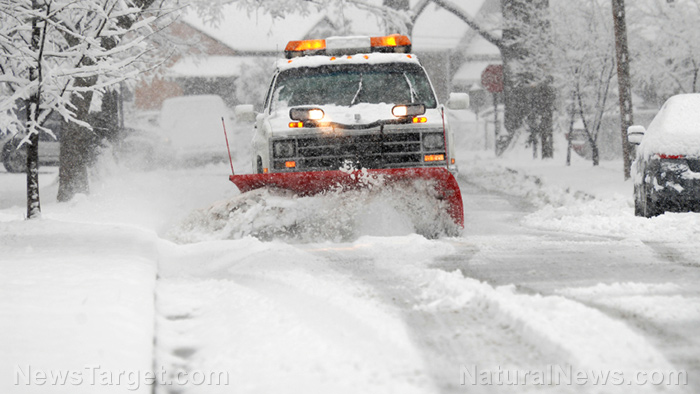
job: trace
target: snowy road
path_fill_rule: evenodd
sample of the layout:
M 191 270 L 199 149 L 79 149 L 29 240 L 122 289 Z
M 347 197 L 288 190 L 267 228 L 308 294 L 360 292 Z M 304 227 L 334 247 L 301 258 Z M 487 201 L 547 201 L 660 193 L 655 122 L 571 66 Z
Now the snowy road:
M 430 239 L 411 233 L 397 215 L 381 215 L 381 203 L 360 222 L 348 221 L 338 198 L 298 199 L 261 194 L 251 198 L 243 214 L 276 231 L 231 231 L 250 218 L 220 215 L 227 206 L 215 201 L 238 201 L 238 193 L 226 180 L 227 165 L 133 173 L 108 163 L 100 167 L 90 196 L 80 196 L 67 205 L 50 202 L 55 190 L 56 169 L 43 173 L 44 221 L 28 226 L 22 219 L 23 177 L 3 173 L 2 233 L 3 285 L 8 334 L 3 343 L 11 356 L 0 358 L 3 369 L 12 370 L 17 363 L 37 363 L 44 368 L 100 364 L 117 369 L 142 369 L 151 362 L 150 335 L 155 337 L 154 367 L 168 374 L 158 393 L 270 392 L 475 393 L 527 392 L 582 393 L 697 392 L 700 369 L 700 258 L 700 228 L 697 214 L 670 214 L 654 219 L 634 218 L 627 193 L 621 197 L 594 197 L 551 186 L 563 176 L 541 179 L 517 175 L 490 159 L 465 164 L 461 181 L 467 226 L 461 237 Z M 300 220 L 314 229 L 281 239 L 281 230 Z M 92 386 L 80 385 L 55 392 L 91 392 Z M 215 220 L 198 224 L 211 204 Z M 155 285 L 155 330 L 149 298 Z M 614 179 L 597 173 L 601 184 L 614 185 Z M 52 233 L 65 233 L 61 241 L 46 242 Z M 69 343 L 78 340 L 84 345 L 79 352 Z M 43 327 L 60 315 L 49 333 Z M 248 235 L 257 232 L 273 239 L 264 240 Z M 190 380 L 176 381 L 179 372 L 185 372 Z M 349 232 L 340 230 L 353 223 L 360 226 Z M 373 229 L 366 224 L 389 221 Z
M 179 246 L 161 261 L 158 295 L 158 361 L 166 370 L 229 371 L 232 384 L 245 392 L 495 392 L 526 392 L 550 389 L 554 392 L 694 392 L 697 388 L 699 341 L 696 329 L 700 320 L 699 267 L 673 251 L 673 245 L 624 238 L 538 230 L 522 226 L 523 218 L 534 210 L 524 199 L 491 193 L 461 179 L 467 227 L 463 237 L 428 240 L 416 235 L 388 237 L 364 237 L 352 242 L 295 243 L 261 242 L 251 237 L 236 241 L 211 241 Z M 546 386 L 552 369 L 566 372 L 558 375 L 565 383 L 571 374 L 583 374 L 579 384 Z M 688 373 L 690 387 L 673 385 L 679 371 Z M 187 392 L 211 392 L 217 388 L 189 386 Z

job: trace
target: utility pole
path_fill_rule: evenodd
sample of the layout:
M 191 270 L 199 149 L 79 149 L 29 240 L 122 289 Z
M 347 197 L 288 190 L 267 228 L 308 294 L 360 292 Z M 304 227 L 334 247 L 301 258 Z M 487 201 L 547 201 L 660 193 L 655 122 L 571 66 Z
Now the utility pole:
M 625 7 L 624 0 L 612 0 L 612 7 L 616 47 L 617 71 L 618 76 L 621 128 L 622 146 L 624 166 L 624 176 L 625 180 L 630 179 L 630 170 L 633 150 L 627 139 L 627 129 L 632 125 L 633 121 L 629 60 L 625 15 Z

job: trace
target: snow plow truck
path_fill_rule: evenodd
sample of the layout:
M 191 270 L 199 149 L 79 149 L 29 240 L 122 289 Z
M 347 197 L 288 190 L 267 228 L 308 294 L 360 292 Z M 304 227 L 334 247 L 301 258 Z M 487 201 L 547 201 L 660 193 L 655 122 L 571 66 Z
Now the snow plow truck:
M 409 184 L 417 181 L 432 182 L 436 198 L 444 201 L 447 212 L 456 224 L 463 227 L 464 223 L 461 193 L 453 174 L 457 169 L 455 163 L 454 138 L 446 118 L 445 107 L 438 103 L 434 90 L 424 69 L 411 51 L 411 41 L 404 34 L 379 37 L 334 37 L 316 40 L 290 41 L 285 49 L 285 58 L 278 60 L 266 97 L 262 113 L 257 115 L 253 140 L 253 174 L 231 175 L 230 179 L 242 193 L 262 187 L 272 187 L 290 190 L 300 195 L 314 195 L 325 191 L 366 187 L 368 177 L 381 179 L 384 184 Z M 470 97 L 464 93 L 452 93 L 447 106 L 451 109 L 467 109 Z

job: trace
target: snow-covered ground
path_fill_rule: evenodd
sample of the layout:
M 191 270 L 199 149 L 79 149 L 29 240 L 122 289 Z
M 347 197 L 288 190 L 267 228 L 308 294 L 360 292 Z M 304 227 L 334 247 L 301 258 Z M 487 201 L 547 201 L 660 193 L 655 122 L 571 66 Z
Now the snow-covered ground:
M 255 212 L 256 231 L 221 231 L 242 218 L 220 208 L 241 197 L 227 180 L 228 164 L 134 173 L 105 158 L 92 177 L 92 193 L 65 204 L 55 204 L 57 170 L 49 167 L 41 175 L 43 220 L 29 223 L 23 220 L 24 177 L 0 171 L 0 336 L 0 392 L 151 392 L 148 373 L 155 372 L 159 392 L 443 392 L 695 392 L 700 350 L 700 297 L 696 279 L 700 279 L 700 217 L 695 214 L 668 214 L 652 219 L 634 218 L 630 183 L 623 180 L 621 162 L 605 162 L 597 169 L 578 157 L 566 168 L 560 151 L 556 160 L 532 160 L 524 149 L 499 158 L 485 152 L 462 152 L 460 180 L 466 209 L 466 228 L 461 236 L 427 239 L 414 233 L 417 228 L 379 202 L 371 215 L 357 221 L 345 220 L 349 232 L 300 231 L 301 236 L 279 236 L 279 210 L 307 212 L 293 218 L 297 227 L 324 225 L 317 212 L 331 212 L 332 196 L 306 199 L 258 196 L 246 212 Z M 665 384 L 678 372 L 688 372 L 690 387 Z M 564 385 L 547 385 L 551 370 L 562 370 Z M 566 384 L 566 371 L 581 374 L 580 383 Z M 607 384 L 593 383 L 595 373 L 609 373 Z M 203 231 L 201 216 L 205 214 L 212 231 Z M 62 385 L 57 372 L 72 373 Z
M 659 242 L 671 244 L 683 253 L 683 258 L 690 264 L 700 265 L 700 216 L 696 213 L 669 213 L 649 219 L 634 216 L 633 180 L 624 180 L 622 160 L 601 162 L 600 166 L 595 167 L 588 161 L 573 154 L 571 167 L 564 166 L 564 149 L 561 145 L 557 159 L 533 161 L 531 151 L 524 149 L 513 150 L 497 160 L 492 155 L 484 153 L 476 154 L 462 166 L 468 166 L 462 178 L 475 183 L 486 189 L 524 198 L 537 209 L 523 218 L 522 225 L 537 229 L 626 238 L 652 243 Z

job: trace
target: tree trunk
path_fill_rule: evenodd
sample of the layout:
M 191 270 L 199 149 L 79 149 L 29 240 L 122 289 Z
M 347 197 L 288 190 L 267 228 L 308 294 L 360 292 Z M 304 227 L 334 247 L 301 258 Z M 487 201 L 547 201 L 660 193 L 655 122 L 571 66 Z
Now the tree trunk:
M 35 66 L 30 69 L 30 81 L 37 81 L 37 88 L 32 94 L 28 102 L 29 106 L 27 113 L 27 122 L 30 131 L 29 142 L 27 146 L 27 167 L 26 171 L 27 195 L 27 219 L 36 219 L 41 217 L 41 213 L 38 170 L 38 151 L 39 139 L 37 126 L 38 116 L 40 110 L 41 88 L 42 75 L 41 74 L 41 29 L 38 23 L 40 18 L 33 16 L 32 23 L 31 51 L 37 54 L 37 62 Z M 32 0 L 32 9 L 38 14 L 42 8 L 37 0 Z
M 572 92 L 571 104 L 569 108 L 570 110 L 570 120 L 568 132 L 567 137 L 567 150 L 566 165 L 569 166 L 571 165 L 572 148 L 572 144 L 574 127 L 576 113 L 575 110 L 575 104 L 574 104 L 576 96 L 575 92 Z
M 627 38 L 624 0 L 612 0 L 612 7 L 616 45 L 616 53 L 620 109 L 622 149 L 623 151 L 624 179 L 629 179 L 631 175 L 631 166 L 634 150 L 632 146 L 627 139 L 627 130 L 633 123 L 631 88 L 629 64 L 629 55 L 627 43 Z
M 38 151 L 39 137 L 36 132 L 29 137 L 29 144 L 27 144 L 27 171 L 26 175 L 27 185 L 27 219 L 35 219 L 41 217 L 40 195 L 39 191 L 38 160 Z M 36 117 L 30 114 L 37 111 L 29 111 L 28 118 L 29 116 L 28 122 L 36 122 Z M 30 101 L 34 101 L 36 99 L 33 95 Z
M 526 48 L 523 42 L 524 32 L 518 29 L 519 26 L 527 26 L 531 29 L 544 29 L 544 34 L 548 34 L 550 24 L 530 14 L 533 9 L 537 10 L 549 8 L 549 0 L 538 0 L 531 6 L 531 0 L 501 0 L 502 12 L 506 25 L 503 31 L 503 39 L 499 47 L 504 65 L 504 95 L 505 107 L 504 122 L 508 137 L 501 143 L 506 147 L 510 144 L 516 132 L 527 118 L 531 133 L 539 135 L 542 148 L 542 158 L 553 158 L 553 147 L 552 136 L 553 132 L 554 92 L 551 86 L 551 76 L 545 76 L 541 82 L 534 81 L 532 73 L 520 73 L 516 75 L 513 71 L 513 66 L 531 55 Z
M 499 147 L 498 151 L 503 152 L 510 144 L 516 132 L 520 127 L 526 117 L 528 112 L 524 89 L 519 85 L 515 74 L 513 71 L 514 64 L 525 55 L 524 50 L 521 45 L 517 45 L 520 32 L 513 28 L 504 28 L 503 32 L 502 45 L 499 47 L 503 63 L 503 75 L 504 125 L 506 132 L 504 138 L 498 141 Z M 514 19 L 519 17 L 517 14 L 517 4 L 520 0 L 501 0 L 502 11 L 504 20 Z
M 102 97 L 102 103 L 100 112 L 94 115 L 92 124 L 95 135 L 98 140 L 105 140 L 114 145 L 119 140 L 122 129 L 120 118 L 121 113 L 120 109 L 121 105 L 120 100 L 121 100 L 119 91 L 115 89 L 105 92 Z
M 87 194 L 89 190 L 88 173 L 87 168 L 91 158 L 91 151 L 94 146 L 94 133 L 80 125 L 69 121 L 62 134 L 59 157 L 60 164 L 59 171 L 59 186 L 57 198 L 59 202 L 65 202 L 70 200 L 77 194 Z M 92 92 L 73 95 L 71 101 L 75 108 L 76 118 L 83 120 L 88 120 Z M 74 87 L 87 87 L 92 86 L 96 83 L 97 77 L 75 79 Z
M 89 193 L 89 185 L 87 168 L 94 156 L 94 149 L 97 145 L 95 134 L 83 127 L 70 121 L 62 137 L 59 159 L 59 187 L 57 199 L 60 203 L 71 200 L 76 193 Z M 89 123 L 89 111 L 92 98 L 92 92 L 86 92 L 81 94 L 73 94 L 71 102 L 75 107 L 76 118 Z M 108 51 L 115 48 L 118 42 L 115 36 L 104 36 L 94 38 L 100 38 L 102 49 Z M 75 78 L 74 87 L 93 87 L 98 80 L 97 76 L 84 78 Z M 130 29 L 137 18 L 133 15 L 118 17 L 118 26 L 123 29 Z M 133 0 L 133 6 L 141 10 L 145 10 L 153 4 L 156 0 Z M 66 34 L 65 38 L 69 41 L 79 39 L 76 35 Z M 86 65 L 93 65 L 91 59 L 85 58 L 82 63 Z
M 589 139 L 590 145 L 591 145 L 592 159 L 593 166 L 598 166 L 600 162 L 599 149 L 598 144 L 597 146 L 597 141 L 592 139 Z
M 536 91 L 533 109 L 537 115 L 536 131 L 540 138 L 541 146 L 541 155 L 542 159 L 553 158 L 553 128 L 554 106 L 555 92 L 548 80 L 535 88 Z

